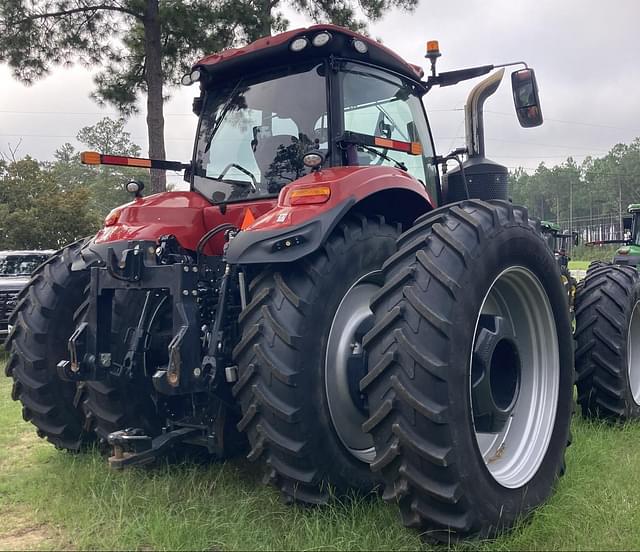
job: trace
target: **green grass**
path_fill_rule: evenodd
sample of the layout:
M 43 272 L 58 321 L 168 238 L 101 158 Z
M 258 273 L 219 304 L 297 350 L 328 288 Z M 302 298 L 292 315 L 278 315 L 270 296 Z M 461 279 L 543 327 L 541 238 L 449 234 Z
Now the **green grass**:
M 588 266 L 590 265 L 592 261 L 575 261 L 571 260 L 573 261 L 569 261 L 569 270 L 587 270 Z
M 283 506 L 274 490 L 263 485 L 255 467 L 243 461 L 204 465 L 186 463 L 120 472 L 111 471 L 96 451 L 76 455 L 61 452 L 36 437 L 32 426 L 21 419 L 19 405 L 10 400 L 10 380 L 0 379 L 0 517 L 14 521 L 22 515 L 26 524 L 49 531 L 51 539 L 28 546 L 73 549 L 126 549 L 235 550 L 242 549 L 371 550 L 426 549 L 416 532 L 401 527 L 395 508 L 377 499 L 347 501 L 324 508 L 305 509 Z M 543 549 L 640 549 L 640 494 L 636 485 L 640 478 L 640 426 L 611 427 L 581 420 L 577 414 L 573 423 L 574 441 L 567 454 L 568 470 L 551 501 L 510 534 L 491 542 L 473 541 L 459 544 L 456 548 L 480 550 Z M 0 523 L 0 547 L 18 547 L 14 541 L 3 540 L 3 535 L 11 534 L 12 527 Z

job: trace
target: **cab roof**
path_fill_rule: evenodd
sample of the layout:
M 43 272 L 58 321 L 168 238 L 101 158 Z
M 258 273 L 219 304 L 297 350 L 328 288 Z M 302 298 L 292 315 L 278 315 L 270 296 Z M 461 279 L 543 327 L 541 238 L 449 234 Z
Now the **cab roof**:
M 333 56 L 366 62 L 392 71 L 419 82 L 425 73 L 420 66 L 407 63 L 403 58 L 388 48 L 366 36 L 335 25 L 321 24 L 289 31 L 273 36 L 264 37 L 240 48 L 232 48 L 204 57 L 195 64 L 194 68 L 204 69 L 210 78 L 215 75 L 217 81 L 221 77 L 230 76 L 258 71 L 266 67 L 290 64 L 299 61 L 309 61 L 318 60 Z M 311 44 L 313 37 L 322 32 L 327 32 L 332 36 L 327 44 L 317 47 Z M 308 38 L 308 45 L 301 51 L 295 52 L 290 49 L 291 44 L 296 38 Z M 359 53 L 353 46 L 354 39 L 366 43 L 367 49 L 366 53 Z

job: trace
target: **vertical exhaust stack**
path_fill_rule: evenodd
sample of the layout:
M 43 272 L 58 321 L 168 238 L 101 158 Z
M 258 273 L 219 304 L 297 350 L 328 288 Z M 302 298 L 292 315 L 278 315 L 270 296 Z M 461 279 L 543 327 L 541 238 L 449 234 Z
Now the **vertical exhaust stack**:
M 486 99 L 498 89 L 504 74 L 504 67 L 491 75 L 476 85 L 469 94 L 465 108 L 466 145 L 468 152 L 468 159 L 463 163 L 464 173 L 457 167 L 445 175 L 446 202 L 449 203 L 462 200 L 468 197 L 486 200 L 491 199 L 508 199 L 508 168 L 485 158 L 484 124 L 483 107 Z

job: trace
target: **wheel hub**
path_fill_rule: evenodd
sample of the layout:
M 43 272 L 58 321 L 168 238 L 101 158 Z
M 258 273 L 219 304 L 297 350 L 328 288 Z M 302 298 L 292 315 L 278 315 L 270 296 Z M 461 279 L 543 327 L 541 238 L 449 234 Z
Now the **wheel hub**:
M 487 291 L 476 320 L 476 328 L 469 361 L 469 396 L 475 436 L 480 454 L 488 471 L 497 483 L 507 488 L 519 488 L 532 479 L 537 472 L 547 452 L 555 422 L 560 380 L 559 341 L 550 300 L 544 287 L 532 271 L 520 266 L 512 266 L 499 273 Z
M 367 358 L 362 346 L 362 338 L 372 327 L 374 320 L 369 304 L 371 297 L 380 289 L 379 272 L 373 272 L 360 278 L 347 290 L 336 311 L 329 331 L 326 349 L 325 366 L 325 386 L 327 401 L 333 427 L 341 442 L 352 455 L 363 462 L 370 463 L 376 457 L 372 436 L 362 431 L 362 426 L 368 415 L 368 409 L 365 398 L 359 388 L 360 380 L 367 374 Z
M 354 404 L 362 414 L 366 416 L 368 412 L 365 395 L 360 391 L 360 382 L 367 373 L 368 367 L 367 356 L 362 345 L 362 340 L 364 336 L 374 325 L 374 318 L 372 314 L 362 320 L 355 331 L 354 337 L 355 341 L 350 345 L 351 353 L 347 360 L 346 368 L 347 372 L 347 381 L 350 397 Z
M 521 361 L 515 337 L 510 327 L 502 316 L 481 315 L 472 360 L 472 391 L 474 423 L 477 431 L 487 433 L 499 433 L 506 425 L 517 402 L 520 386 Z

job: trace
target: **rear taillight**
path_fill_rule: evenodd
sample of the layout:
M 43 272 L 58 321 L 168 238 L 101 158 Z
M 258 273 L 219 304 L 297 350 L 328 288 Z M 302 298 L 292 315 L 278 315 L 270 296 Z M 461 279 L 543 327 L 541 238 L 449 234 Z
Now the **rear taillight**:
M 318 204 L 326 202 L 330 198 L 331 190 L 328 186 L 316 186 L 318 187 L 301 188 L 295 189 L 291 191 L 288 198 L 291 206 L 299 205 Z

